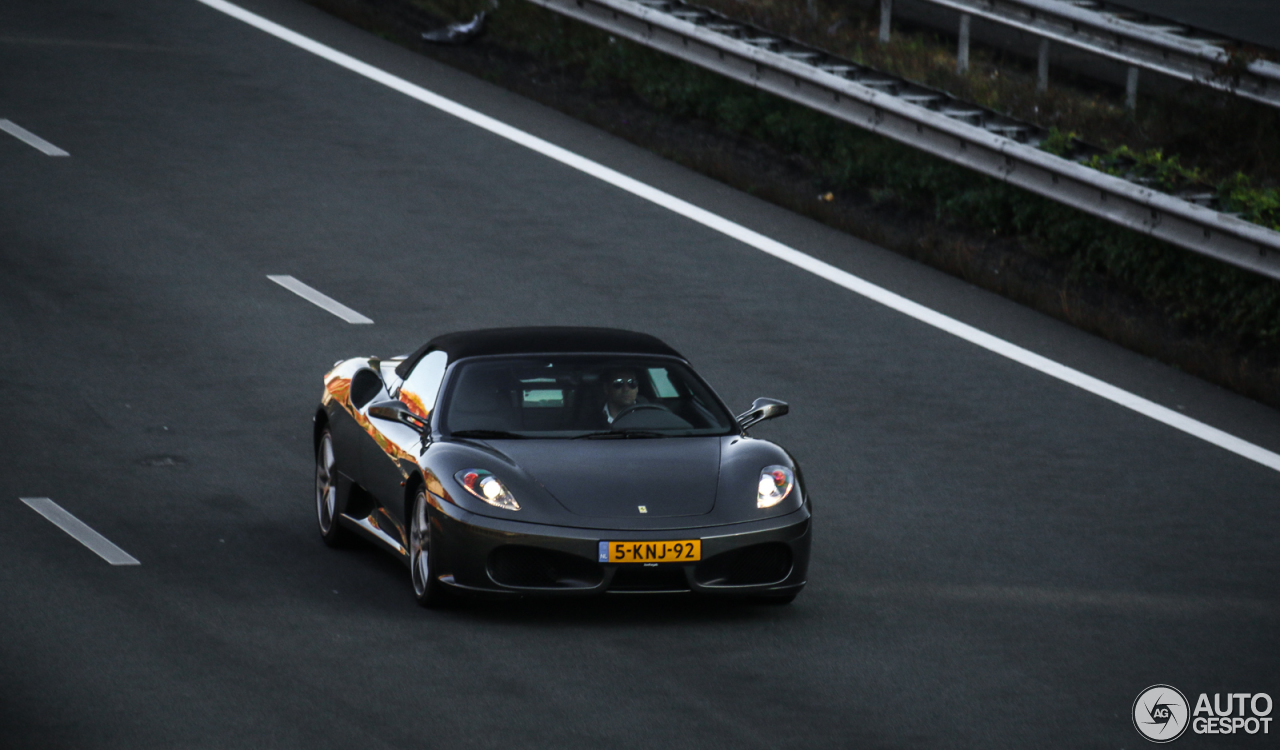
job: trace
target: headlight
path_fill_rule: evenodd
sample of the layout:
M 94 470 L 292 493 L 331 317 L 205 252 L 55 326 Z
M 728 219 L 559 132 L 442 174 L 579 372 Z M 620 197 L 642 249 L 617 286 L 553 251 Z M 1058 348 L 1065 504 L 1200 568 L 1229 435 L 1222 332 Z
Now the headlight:
M 775 506 L 788 496 L 794 487 L 794 475 L 791 469 L 778 465 L 766 466 L 762 471 L 758 485 L 758 508 L 769 508 Z
M 457 473 L 454 478 L 471 494 L 477 498 L 493 506 L 508 510 L 517 511 L 521 508 L 512 495 L 499 480 L 488 471 L 477 469 L 466 469 Z

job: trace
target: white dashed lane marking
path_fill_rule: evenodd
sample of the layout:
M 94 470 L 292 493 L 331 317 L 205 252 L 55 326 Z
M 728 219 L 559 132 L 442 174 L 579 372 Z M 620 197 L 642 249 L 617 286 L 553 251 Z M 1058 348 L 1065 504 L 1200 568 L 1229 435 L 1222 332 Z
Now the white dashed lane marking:
M 267 278 L 312 303 L 351 324 L 372 324 L 373 320 L 340 303 L 289 275 L 268 275 Z
M 0 119 L 0 129 L 10 134 L 31 146 L 50 156 L 63 157 L 70 156 L 68 152 L 37 136 L 7 119 Z
M 48 498 L 20 498 L 20 500 L 62 530 L 114 566 L 127 565 L 140 565 L 139 561 L 117 546 Z

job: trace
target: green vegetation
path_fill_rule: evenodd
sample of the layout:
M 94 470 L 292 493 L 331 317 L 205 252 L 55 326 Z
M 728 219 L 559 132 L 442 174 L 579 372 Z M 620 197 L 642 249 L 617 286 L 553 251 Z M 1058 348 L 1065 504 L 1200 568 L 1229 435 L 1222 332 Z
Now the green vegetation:
M 1250 178 L 1242 173 L 1223 181 L 1219 186 L 1219 198 L 1222 203 L 1222 210 L 1238 213 L 1246 220 L 1280 230 L 1280 190 L 1273 188 L 1258 188 L 1252 185 Z
M 1172 193 L 1201 187 L 1218 196 L 1221 203 L 1221 210 L 1238 214 L 1242 219 L 1280 231 L 1280 189 L 1255 187 L 1247 175 L 1239 172 L 1215 185 L 1210 185 L 1203 170 L 1183 166 L 1178 156 L 1165 156 L 1160 148 L 1137 153 L 1126 145 L 1122 145 L 1105 154 L 1092 157 L 1085 164 L 1094 169 L 1146 184 L 1157 190 Z M 1064 135 L 1055 129 L 1042 148 L 1056 154 L 1068 147 L 1073 134 Z

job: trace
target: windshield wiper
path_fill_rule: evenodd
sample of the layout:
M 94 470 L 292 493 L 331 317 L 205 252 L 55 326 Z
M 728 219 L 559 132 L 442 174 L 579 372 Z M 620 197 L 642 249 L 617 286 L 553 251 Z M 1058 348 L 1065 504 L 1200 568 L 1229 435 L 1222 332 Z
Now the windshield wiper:
M 484 439 L 525 439 L 529 436 L 500 430 L 482 429 L 470 429 L 450 432 L 450 437 L 454 437 Z
M 587 433 L 575 436 L 571 439 L 617 439 L 640 438 L 661 438 L 670 437 L 667 434 L 653 431 L 639 430 L 625 430 L 613 430 Z

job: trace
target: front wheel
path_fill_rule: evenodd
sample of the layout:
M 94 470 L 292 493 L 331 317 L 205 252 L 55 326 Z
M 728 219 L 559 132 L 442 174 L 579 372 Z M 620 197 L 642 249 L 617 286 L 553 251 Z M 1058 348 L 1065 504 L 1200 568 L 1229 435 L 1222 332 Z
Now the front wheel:
M 323 541 L 330 547 L 343 547 L 350 541 L 352 534 L 337 521 L 337 497 L 338 493 L 336 467 L 336 462 L 330 430 L 326 427 L 323 432 L 317 448 L 316 463 L 316 505 L 319 527 Z
M 432 552 L 430 521 L 424 489 L 420 487 L 415 495 L 410 537 L 410 565 L 415 598 L 419 605 L 428 608 L 437 608 L 447 603 L 450 593 L 438 579 L 435 567 L 435 556 Z

